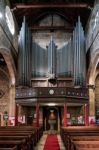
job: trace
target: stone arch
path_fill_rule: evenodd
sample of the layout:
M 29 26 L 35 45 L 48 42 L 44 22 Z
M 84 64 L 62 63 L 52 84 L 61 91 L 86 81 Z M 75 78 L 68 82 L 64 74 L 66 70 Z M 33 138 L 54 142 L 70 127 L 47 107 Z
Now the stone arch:
M 69 23 L 72 24 L 71 21 L 71 19 L 67 17 L 66 16 L 62 11 L 57 10 L 53 11 L 55 10 L 52 11 L 54 12 L 46 11 L 42 13 L 42 12 L 39 14 L 38 15 L 35 19 L 33 23 L 36 24 L 50 14 L 52 14 L 52 13 L 57 15 L 64 19 L 65 20 Z
M 8 112 L 9 118 L 14 117 L 15 117 L 15 89 L 16 75 L 16 69 L 13 57 L 11 53 L 11 50 L 7 49 L 7 48 L 2 46 L 1 48 L 0 46 L 0 52 L 4 59 L 7 66 L 7 68 L 9 75 L 8 74 L 9 81 L 9 85 L 8 90 L 9 88 L 8 93 L 8 102 L 9 100 L 8 107 Z
M 0 47 L 0 52 L 4 58 L 5 61 L 7 65 L 10 77 L 11 85 L 15 84 L 16 78 L 16 69 L 13 58 L 11 54 L 10 50 L 5 47 Z
M 89 69 L 88 72 L 88 78 L 89 92 L 89 114 L 92 118 L 93 115 L 95 118 L 95 81 L 96 77 L 99 72 L 98 73 L 99 70 L 97 70 L 97 66 L 99 62 L 99 49 L 98 49 L 93 53 L 93 57 L 90 63 Z

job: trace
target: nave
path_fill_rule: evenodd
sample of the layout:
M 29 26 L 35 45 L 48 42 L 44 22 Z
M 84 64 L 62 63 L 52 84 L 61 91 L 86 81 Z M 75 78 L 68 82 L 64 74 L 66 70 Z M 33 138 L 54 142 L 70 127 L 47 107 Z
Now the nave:
M 24 126 L 14 126 L 0 127 L 0 150 L 94 150 L 99 150 L 99 126 L 92 125 L 94 126 L 75 126 L 61 127 L 60 131 L 59 133 L 54 130 L 47 131 L 45 132 L 42 127 Z

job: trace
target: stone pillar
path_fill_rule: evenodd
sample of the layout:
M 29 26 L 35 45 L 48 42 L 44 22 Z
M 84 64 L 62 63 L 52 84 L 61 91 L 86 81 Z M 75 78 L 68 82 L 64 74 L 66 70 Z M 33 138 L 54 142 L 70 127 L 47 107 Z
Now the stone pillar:
M 18 115 L 20 116 L 24 115 L 22 113 L 22 106 L 18 104 Z
M 37 104 L 36 107 L 36 127 L 39 127 L 39 104 Z
M 89 124 L 89 105 L 87 104 L 85 104 L 85 126 L 88 126 Z
M 10 96 L 9 101 L 9 119 L 11 117 L 15 117 L 15 85 L 10 85 L 12 86 L 8 89 L 10 90 L 9 93 L 9 98 Z
M 57 111 L 58 115 L 58 131 L 60 131 L 60 122 L 59 111 Z
M 95 92 L 93 88 L 89 88 L 89 116 L 94 117 L 95 117 Z
M 18 105 L 16 103 L 15 108 L 15 126 L 19 125 L 18 124 Z
M 67 127 L 67 105 L 68 104 L 64 103 L 64 116 L 63 120 L 64 120 L 63 126 L 66 127 Z
M 1 117 L 1 126 L 3 126 L 4 125 L 3 114 L 4 113 L 0 113 Z

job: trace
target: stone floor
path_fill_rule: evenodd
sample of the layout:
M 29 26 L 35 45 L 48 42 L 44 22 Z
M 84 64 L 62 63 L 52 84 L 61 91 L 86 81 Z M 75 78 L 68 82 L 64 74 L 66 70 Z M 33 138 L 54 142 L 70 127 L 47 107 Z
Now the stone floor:
M 44 145 L 46 141 L 47 135 L 50 133 L 48 132 L 44 132 L 43 135 L 35 148 L 35 150 L 43 150 L 44 149 Z M 57 134 L 58 142 L 59 140 L 60 150 L 65 150 L 65 148 L 61 138 L 60 134 Z M 56 134 L 56 133 L 55 132 L 55 134 Z

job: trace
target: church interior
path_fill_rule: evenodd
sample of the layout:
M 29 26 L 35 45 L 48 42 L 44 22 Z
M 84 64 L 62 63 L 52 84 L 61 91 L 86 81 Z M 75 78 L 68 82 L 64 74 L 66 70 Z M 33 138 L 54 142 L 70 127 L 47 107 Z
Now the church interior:
M 51 150 L 86 150 L 99 149 L 99 104 L 99 40 L 99 0 L 48 0 L 0 0 L 0 133 L 0 150 Z M 60 144 L 59 148 L 50 147 L 50 145 L 56 138 L 56 134 Z M 45 137 L 45 146 L 39 148 L 35 145 L 40 145 L 39 143 L 43 141 L 41 137 Z M 46 143 L 49 139 L 51 137 L 51 142 Z M 18 140 L 20 144 L 15 141 Z M 64 146 L 61 146 L 62 142 Z

